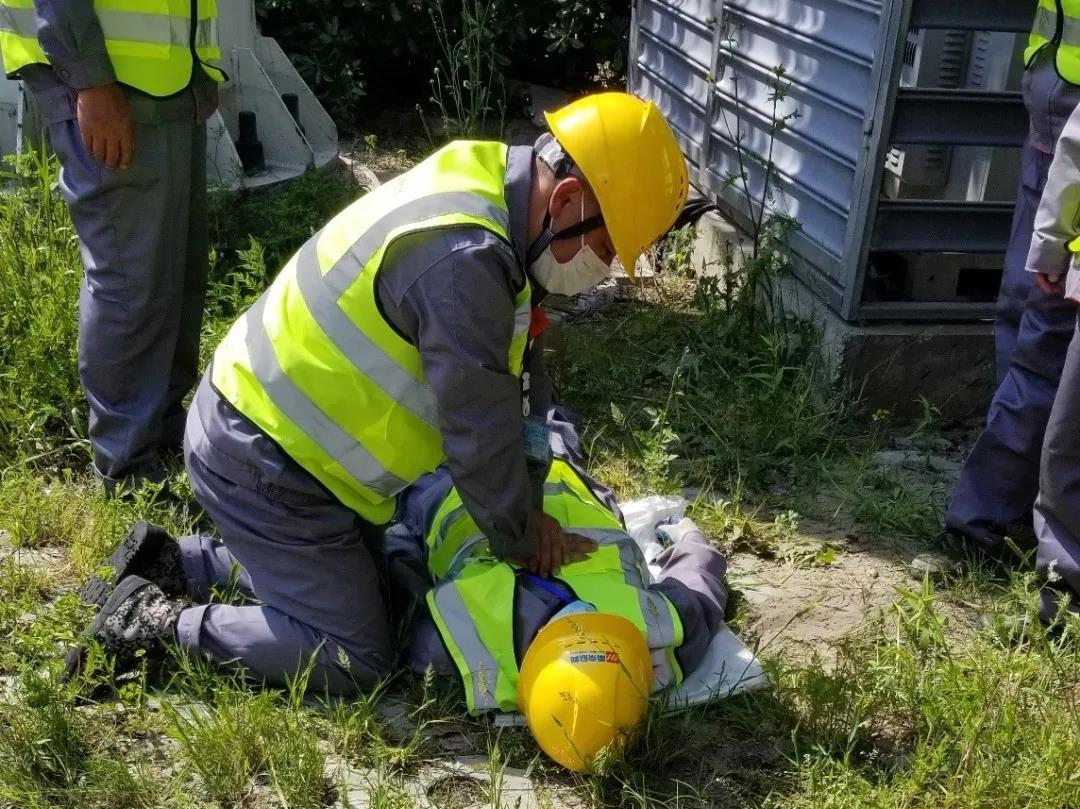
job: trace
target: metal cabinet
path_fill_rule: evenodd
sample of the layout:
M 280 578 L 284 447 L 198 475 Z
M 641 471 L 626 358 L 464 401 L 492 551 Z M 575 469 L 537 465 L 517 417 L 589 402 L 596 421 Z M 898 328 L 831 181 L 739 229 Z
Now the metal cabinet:
M 765 163 L 773 165 L 769 208 L 792 216 L 799 225 L 791 235 L 792 261 L 800 278 L 846 320 L 968 320 L 992 317 L 992 301 L 1010 228 L 1020 146 L 1027 131 L 1026 116 L 1017 87 L 1023 68 L 1019 54 L 1035 8 L 1030 0 L 634 0 L 629 83 L 633 92 L 657 102 L 675 129 L 691 167 L 692 182 L 738 222 L 746 223 L 766 184 Z M 776 82 L 786 89 L 786 97 L 776 102 Z

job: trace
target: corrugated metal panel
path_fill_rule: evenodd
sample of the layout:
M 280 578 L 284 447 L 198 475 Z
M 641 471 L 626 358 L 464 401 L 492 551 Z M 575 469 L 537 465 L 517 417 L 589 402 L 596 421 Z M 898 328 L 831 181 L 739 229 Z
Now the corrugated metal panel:
M 759 200 L 766 180 L 763 166 L 750 155 L 768 153 L 771 143 L 776 175 L 776 208 L 799 220 L 801 231 L 793 237 L 793 249 L 804 259 L 799 266 L 822 274 L 813 283 L 835 303 L 841 299 L 852 270 L 844 264 L 845 245 L 849 243 L 850 214 L 864 147 L 868 103 L 874 95 L 874 60 L 881 27 L 881 3 L 866 0 L 730 0 L 721 4 L 699 0 L 638 0 L 636 7 L 636 61 L 631 77 L 635 92 L 657 101 L 678 131 L 695 172 L 695 184 L 746 217 L 749 211 L 747 190 L 739 179 L 745 172 L 750 199 Z M 779 116 L 796 109 L 799 115 L 772 139 L 774 68 L 783 67 L 789 95 L 776 109 Z
M 671 0 L 655 2 L 636 3 L 634 37 L 638 56 L 634 69 L 634 89 L 639 95 L 654 100 L 663 111 L 679 136 L 689 161 L 697 168 L 700 164 L 705 141 L 706 111 L 709 100 L 709 79 L 714 57 L 712 19 L 712 0 Z
M 635 0 L 630 81 L 633 91 L 657 102 L 675 126 L 692 166 L 694 185 L 724 205 L 729 214 L 746 225 L 767 181 L 764 162 L 774 165 L 769 206 L 796 219 L 800 229 L 790 237 L 796 272 L 845 318 L 889 316 L 908 307 L 914 319 L 949 310 L 947 300 L 933 307 L 903 301 L 862 309 L 863 284 L 871 250 L 898 253 L 998 253 L 1004 249 L 1011 203 L 948 198 L 932 199 L 920 192 L 897 200 L 882 197 L 883 168 L 894 147 L 944 149 L 951 144 L 1003 147 L 1018 145 L 1026 130 L 1026 115 L 1017 93 L 982 85 L 958 86 L 965 65 L 941 62 L 958 74 L 949 82 L 909 75 L 903 88 L 905 48 L 911 48 L 911 24 L 949 31 L 1020 31 L 1032 12 L 1028 0 L 754 0 Z M 774 112 L 774 72 L 781 67 L 787 94 Z M 909 54 L 925 67 L 934 67 L 939 56 L 931 48 Z M 776 132 L 773 121 L 793 111 L 799 113 Z M 970 318 L 972 309 L 956 303 L 958 316 Z

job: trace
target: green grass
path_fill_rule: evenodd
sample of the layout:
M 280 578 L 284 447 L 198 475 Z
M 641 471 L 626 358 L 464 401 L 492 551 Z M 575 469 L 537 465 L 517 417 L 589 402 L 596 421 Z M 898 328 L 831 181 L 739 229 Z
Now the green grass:
M 64 204 L 53 185 L 58 167 L 55 162 L 33 154 L 24 157 L 16 180 L 6 182 L 0 166 L 0 181 L 6 193 L 0 193 L 0 299 L 4 300 L 0 321 L 0 458 L 43 458 L 60 448 L 79 443 L 85 433 L 84 402 L 77 378 L 77 304 L 82 275 L 78 243 Z
M 139 809 L 167 805 L 168 795 L 163 793 L 162 785 L 143 763 L 126 760 L 117 747 L 118 732 L 106 719 L 76 706 L 74 692 L 45 677 L 27 674 L 20 681 L 14 696 L 0 703 L 0 723 L 6 730 L 0 734 L 0 800 L 25 809 L 43 809 L 55 807 L 106 809 Z
M 311 807 L 347 804 L 348 790 L 335 782 L 337 762 L 368 774 L 360 790 L 369 806 L 402 809 L 415 805 L 410 784 L 455 741 L 454 755 L 486 755 L 485 785 L 447 793 L 495 807 L 509 803 L 503 787 L 511 769 L 525 770 L 542 788 L 541 807 L 569 789 L 588 807 L 1064 807 L 1080 805 L 1080 621 L 1069 619 L 1061 635 L 1049 635 L 1033 620 L 1036 588 L 1026 572 L 1007 579 L 984 569 L 943 590 L 899 590 L 885 615 L 800 661 L 765 650 L 773 688 L 670 718 L 652 710 L 625 761 L 608 761 L 595 776 L 572 776 L 544 759 L 524 729 L 497 730 L 466 717 L 454 682 L 400 680 L 359 699 L 320 706 L 300 702 L 300 683 L 284 691 L 258 689 L 203 662 L 179 656 L 164 676 L 147 667 L 120 677 L 98 658 L 72 686 L 57 685 L 58 650 L 75 638 L 87 615 L 72 592 L 137 518 L 149 518 L 182 535 L 203 519 L 181 473 L 169 482 L 183 504 L 161 504 L 146 490 L 131 503 L 104 499 L 90 476 L 75 358 L 78 251 L 63 206 L 52 189 L 54 165 L 30 160 L 20 190 L 0 197 L 0 769 L 0 807 Z M 638 286 L 630 300 L 568 325 L 554 371 L 565 401 L 582 414 L 594 473 L 625 497 L 654 492 L 687 492 L 694 517 L 720 546 L 796 572 L 833 564 L 844 549 L 803 534 L 807 519 L 871 536 L 885 549 L 892 538 L 922 539 L 936 531 L 941 488 L 873 464 L 896 428 L 860 417 L 849 392 L 835 388 L 813 328 L 786 312 L 769 293 L 783 264 L 769 249 L 751 263 L 747 282 L 722 267 L 718 281 L 692 278 L 685 234 L 672 245 L 661 277 Z M 353 194 L 347 183 L 314 174 L 271 194 L 215 203 L 213 273 L 204 337 L 205 355 L 293 249 Z M 921 423 L 900 432 L 909 443 L 933 437 L 932 412 Z M 744 607 L 735 625 L 751 625 L 754 612 Z M 991 616 L 985 628 L 972 616 L 979 611 Z
M 303 809 L 316 809 L 325 805 L 334 792 L 326 777 L 326 758 L 316 734 L 318 722 L 314 716 L 285 703 L 279 695 L 271 691 L 252 693 L 234 684 L 223 681 L 210 702 L 189 704 L 181 707 L 168 706 L 166 732 L 178 742 L 188 766 L 196 773 L 205 796 L 224 806 L 242 806 L 255 785 L 261 782 L 287 806 Z

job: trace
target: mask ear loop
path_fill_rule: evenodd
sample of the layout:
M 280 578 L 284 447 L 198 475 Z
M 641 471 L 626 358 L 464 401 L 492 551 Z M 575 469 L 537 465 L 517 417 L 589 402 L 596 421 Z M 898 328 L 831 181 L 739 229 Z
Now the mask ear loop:
M 585 195 L 583 191 L 581 194 L 581 204 L 580 206 L 581 222 L 585 222 Z M 583 250 L 585 247 L 585 235 L 586 234 L 582 233 L 580 239 L 580 248 Z
M 593 216 L 567 228 L 557 234 L 551 230 L 551 215 L 549 210 L 545 215 L 542 232 L 529 249 L 526 255 L 526 265 L 529 266 L 537 260 L 554 240 L 563 240 L 580 236 L 584 239 L 584 235 L 606 224 L 602 213 Z M 582 208 L 584 208 L 584 194 L 582 200 Z

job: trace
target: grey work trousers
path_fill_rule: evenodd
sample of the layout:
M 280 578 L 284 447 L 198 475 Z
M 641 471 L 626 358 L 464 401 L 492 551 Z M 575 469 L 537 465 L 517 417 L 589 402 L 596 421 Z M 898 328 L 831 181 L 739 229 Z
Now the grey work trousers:
M 1072 611 L 1080 612 L 1080 323 L 1069 347 L 1062 377 L 1049 419 L 1040 463 L 1040 491 L 1034 508 L 1034 522 L 1037 539 L 1036 570 L 1042 580 L 1050 585 L 1043 592 L 1040 616 L 1045 620 L 1051 620 L 1058 611 L 1057 600 L 1061 593 L 1067 593 Z
M 214 436 L 245 431 L 240 414 L 225 415 L 227 406 L 204 379 L 191 405 L 185 439 L 185 462 L 196 497 L 216 526 L 223 542 L 204 536 L 187 536 L 180 541 L 185 577 L 197 606 L 181 611 L 176 632 L 181 646 L 225 664 L 236 664 L 270 684 L 282 685 L 310 665 L 309 691 L 348 695 L 371 687 L 392 671 L 393 644 L 378 557 L 382 532 L 335 499 L 319 483 L 252 428 L 248 431 L 250 457 L 227 451 L 214 443 Z M 208 604 L 212 588 L 231 587 L 240 595 L 259 601 L 248 605 Z M 224 419 L 235 419 L 234 425 L 220 423 Z
M 133 160 L 128 170 L 112 170 L 95 160 L 85 149 L 75 115 L 75 92 L 57 82 L 34 92 L 49 126 L 50 141 L 61 163 L 60 186 L 80 241 L 85 277 L 79 304 L 79 375 L 89 404 L 89 434 L 96 470 L 107 481 L 162 477 L 157 451 L 181 445 L 185 419 L 183 400 L 198 378 L 198 353 L 208 269 L 208 233 L 205 171 L 206 132 L 194 94 L 161 101 L 129 93 L 135 131 Z
M 1004 537 L 1013 524 L 1027 519 L 1038 491 L 1039 461 L 1045 432 L 1074 325 L 1075 306 L 1058 295 L 1048 295 L 1039 289 L 1025 268 L 1035 220 L 1056 143 L 1065 124 L 1080 99 L 1080 89 L 1058 76 L 1051 51 L 1044 51 L 1024 76 L 1024 96 L 1030 119 L 1030 134 L 1021 154 L 1022 172 L 995 320 L 998 387 L 988 410 L 986 426 L 977 440 L 951 494 L 945 521 L 948 528 L 975 541 L 983 551 L 993 556 L 1006 555 Z

